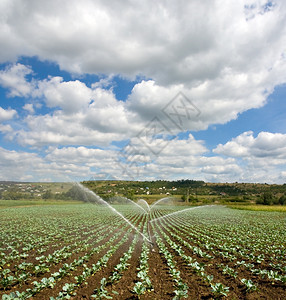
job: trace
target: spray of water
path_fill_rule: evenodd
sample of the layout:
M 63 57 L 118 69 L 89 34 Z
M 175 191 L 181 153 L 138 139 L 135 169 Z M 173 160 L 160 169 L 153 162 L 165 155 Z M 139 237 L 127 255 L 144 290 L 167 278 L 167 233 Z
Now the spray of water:
M 122 199 L 123 199 L 131 204 L 136 206 L 140 208 L 142 210 L 143 210 L 144 213 L 146 213 L 146 211 L 143 207 L 138 204 L 140 203 L 137 203 L 125 197 L 122 197 Z M 147 203 L 145 200 L 144 201 Z
M 152 244 L 152 241 L 148 238 L 141 232 L 140 232 L 136 226 L 135 226 L 119 212 L 112 206 L 95 193 L 82 185 L 79 183 L 77 183 L 77 185 L 85 194 L 90 195 L 93 200 L 94 198 L 94 201 L 102 204 L 107 206 L 110 210 L 119 216 L 126 222 L 137 232 L 145 239 L 151 244 Z M 87 197 L 86 198 L 87 200 Z
M 143 199 L 139 199 L 137 202 L 138 205 L 144 209 L 145 213 L 149 213 L 150 211 L 150 207 L 148 203 Z
M 151 209 L 155 206 L 164 201 L 168 201 L 167 200 L 171 202 L 172 204 L 172 198 L 170 197 L 166 197 L 162 198 L 153 203 L 150 207 L 150 209 Z
M 157 218 L 151 220 L 150 222 L 158 221 L 159 220 L 170 217 L 171 216 L 175 215 L 191 210 L 202 208 L 208 207 L 212 207 L 216 205 L 201 205 L 203 206 L 198 206 L 185 209 L 171 213 L 168 214 Z

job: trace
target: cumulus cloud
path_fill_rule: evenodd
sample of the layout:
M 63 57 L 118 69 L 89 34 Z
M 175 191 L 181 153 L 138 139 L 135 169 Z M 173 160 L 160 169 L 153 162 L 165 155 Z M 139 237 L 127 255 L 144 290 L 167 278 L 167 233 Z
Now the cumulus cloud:
M 78 80 L 65 82 L 64 83 L 63 78 L 59 77 L 51 77 L 50 79 L 41 81 L 38 83 L 39 87 L 35 92 L 36 95 L 43 95 L 47 106 L 50 107 L 58 107 L 62 109 L 67 114 L 69 114 L 77 112 L 83 108 L 86 108 L 91 101 L 92 93 L 91 89 L 89 88 L 83 83 Z
M 13 130 L 11 126 L 10 125 L 6 125 L 0 124 L 0 133 L 1 131 L 4 135 L 5 134 L 13 132 Z
M 30 116 L 24 120 L 30 131 L 20 130 L 17 135 L 23 144 L 29 145 L 34 144 L 39 146 L 50 143 L 61 144 L 74 144 L 81 143 L 90 145 L 93 141 L 95 146 L 102 138 L 101 145 L 110 143 L 114 140 L 128 139 L 138 134 L 156 117 L 158 125 L 165 128 L 165 134 L 176 134 L 181 131 L 206 129 L 211 124 L 222 124 L 235 118 L 240 113 L 252 107 L 261 105 L 265 96 L 253 93 L 253 99 L 258 101 L 251 102 L 242 96 L 235 99 L 219 97 L 218 95 L 213 98 L 207 98 L 208 88 L 200 86 L 189 90 L 180 85 L 175 85 L 168 87 L 159 86 L 153 80 L 145 81 L 136 84 L 126 102 L 117 100 L 112 90 L 106 90 L 99 87 L 88 87 L 78 80 L 65 82 L 61 77 L 51 77 L 41 81 L 34 80 L 34 88 L 31 92 L 31 97 L 41 97 L 48 107 L 56 109 L 53 114 Z M 33 107 L 29 104 L 24 107 L 32 112 Z M 224 88 L 221 87 L 221 94 Z
M 36 177 L 40 181 L 73 181 L 77 179 L 79 180 L 88 177 L 91 173 L 90 167 L 86 164 L 79 164 L 75 155 L 71 161 L 67 159 L 63 161 L 59 160 L 57 161 L 52 159 L 53 153 L 51 150 L 50 156 L 45 157 L 40 157 L 37 153 L 29 152 L 25 152 L 3 149 L 5 148 L 0 147 L 0 165 L 1 171 L 0 176 L 0 180 L 11 180 L 15 181 L 35 180 Z
M 33 169 L 38 167 L 42 162 L 41 158 L 38 157 L 36 153 L 20 152 L 7 150 L 1 147 L 0 148 L 0 165 L 1 171 L 0 176 L 0 180 L 25 180 L 29 176 L 33 177 Z
M 113 170 L 111 174 L 116 178 L 135 179 L 148 179 L 152 180 L 160 178 L 169 179 L 193 178 L 207 180 L 214 175 L 223 175 L 234 178 L 241 173 L 241 169 L 233 158 L 210 157 L 208 149 L 204 146 L 204 142 L 200 140 L 195 140 L 191 134 L 185 139 L 179 140 L 178 139 L 170 140 L 166 145 L 164 140 L 158 138 L 155 142 L 148 139 L 143 139 L 133 138 L 127 146 L 121 151 L 117 152 L 117 158 L 116 162 L 113 166 Z M 164 148 L 159 148 L 160 152 L 156 152 L 156 146 L 160 147 L 163 142 Z
M 27 111 L 31 114 L 33 114 L 35 112 L 34 109 L 33 104 L 31 103 L 26 103 L 23 107 L 23 109 Z
M 24 97 L 28 96 L 31 92 L 32 88 L 32 84 L 30 83 L 26 80 L 26 76 L 32 73 L 32 69 L 29 67 L 19 63 L 7 66 L 4 70 L 0 71 L 0 85 L 1 85 L 6 88 L 9 89 L 9 96 L 12 97 L 18 96 L 20 97 Z
M 158 116 L 166 125 L 171 131 L 200 130 L 207 129 L 210 124 L 224 124 L 231 120 L 236 119 L 239 114 L 251 108 L 261 107 L 264 103 L 266 99 L 265 89 L 261 86 L 254 89 L 250 82 L 245 83 L 243 89 L 232 88 L 237 82 L 237 78 L 233 77 L 231 81 L 229 78 L 219 78 L 210 82 L 205 82 L 193 88 L 187 88 L 183 85 L 172 85 L 168 87 L 160 86 L 151 80 L 147 81 L 143 81 L 135 85 L 128 99 L 127 104 L 128 109 L 136 113 L 141 120 L 145 122 L 149 121 L 153 117 Z
M 284 135 L 262 132 L 255 138 L 252 132 L 244 133 L 223 145 L 218 145 L 210 156 L 203 141 L 196 141 L 191 134 L 184 140 L 168 141 L 182 131 L 203 130 L 214 124 L 225 124 L 247 110 L 262 107 L 276 86 L 286 82 L 286 5 L 284 1 L 229 1 L 222 5 L 220 0 L 205 3 L 199 0 L 191 1 L 167 2 L 162 0 L 141 2 L 95 1 L 87 0 L 81 3 L 75 0 L 56 1 L 30 0 L 12 0 L 0 2 L 0 41 L 1 45 L 0 62 L 11 62 L 0 74 L 0 85 L 7 89 L 9 97 L 25 97 L 28 102 L 21 106 L 30 114 L 21 116 L 17 123 L 1 125 L 0 130 L 8 138 L 30 148 L 39 148 L 53 145 L 44 158 L 39 158 L 38 168 L 52 174 L 52 170 L 62 178 L 79 175 L 76 168 L 88 175 L 92 174 L 92 168 L 120 176 L 122 172 L 110 157 L 118 155 L 114 150 L 88 149 L 89 146 L 109 147 L 113 141 L 131 140 L 147 158 L 142 176 L 164 177 L 181 175 L 212 180 L 233 179 L 265 178 L 266 163 L 281 166 L 286 158 Z M 51 76 L 38 80 L 31 67 L 15 62 L 19 56 L 34 56 L 43 61 L 52 61 L 79 78 L 68 81 L 59 76 Z M 118 101 L 113 91 L 113 79 L 116 75 L 129 79 L 140 78 L 126 101 Z M 0 108 L 0 122 L 9 121 L 17 115 L 16 110 Z M 103 78 L 98 82 L 87 84 L 82 79 L 86 73 L 96 74 Z M 163 148 L 150 154 L 150 132 L 157 133 L 156 145 Z M 8 160 L 16 154 L 2 150 Z M 41 114 L 35 115 L 36 104 L 42 106 Z M 241 160 L 248 165 L 244 170 L 241 165 Z M 285 178 L 284 174 L 280 173 L 275 178 Z M 28 154 L 21 153 L 26 162 Z M 71 158 L 69 163 L 63 156 Z M 274 175 L 274 168 L 269 174 Z
M 207 4 L 200 1 L 185 1 L 174 4 L 160 1 L 139 3 L 122 3 L 99 1 L 85 1 L 83 6 L 74 1 L 62 1 L 60 6 L 53 0 L 48 5 L 43 1 L 18 1 L 16 6 L 13 0 L 1 4 L 1 23 L 4 29 L 0 36 L 5 42 L 5 46 L 0 56 L 1 61 L 15 60 L 18 55 L 36 55 L 41 59 L 55 61 L 61 68 L 81 75 L 85 73 L 106 74 L 103 79 L 89 87 L 79 80 L 64 81 L 62 77 L 50 77 L 40 81 L 27 80 L 27 75 L 32 75 L 32 69 L 18 63 L 2 71 L 2 85 L 10 89 L 10 96 L 18 95 L 42 98 L 47 107 L 62 111 L 53 115 L 42 116 L 42 121 L 54 119 L 55 124 L 59 122 L 66 126 L 73 122 L 87 136 L 80 138 L 81 144 L 93 134 L 96 142 L 105 133 L 104 142 L 134 137 L 155 115 L 174 135 L 181 131 L 206 129 L 212 124 L 225 124 L 246 110 L 263 106 L 276 85 L 286 82 L 286 57 L 285 53 L 286 33 L 286 7 L 284 2 L 255 1 L 251 2 L 242 0 L 221 5 L 218 0 Z M 18 135 L 21 141 L 28 144 L 36 144 L 42 134 L 40 145 L 44 144 L 44 137 L 47 137 L 47 143 L 51 142 L 67 144 L 76 140 L 74 130 L 57 133 L 41 126 L 30 128 L 30 132 L 20 131 Z M 116 74 L 130 78 L 141 76 L 146 79 L 136 84 L 126 102 L 117 101 L 112 91 L 112 79 Z M 171 102 L 180 91 L 202 112 L 197 117 L 196 110 L 186 119 L 186 111 L 179 110 L 180 103 Z M 166 106 L 178 115 L 170 120 L 170 111 L 164 112 Z M 26 120 L 29 125 L 32 121 L 30 118 Z M 36 117 L 34 123 L 41 119 Z
M 18 136 L 23 144 L 31 145 L 39 142 L 39 146 L 49 143 L 77 144 L 79 141 L 84 144 L 93 138 L 95 144 L 106 134 L 101 145 L 117 140 L 131 138 L 139 133 L 155 116 L 165 128 L 166 134 L 176 134 L 181 131 L 206 129 L 212 124 L 223 124 L 237 117 L 239 113 L 251 108 L 261 106 L 265 99 L 265 91 L 261 88 L 260 92 L 252 88 L 250 82 L 246 91 L 231 94 L 225 93 L 229 88 L 231 81 L 204 83 L 196 87 L 189 89 L 180 84 L 167 87 L 157 85 L 154 80 L 143 81 L 135 85 L 126 102 L 118 101 L 111 89 L 107 90 L 95 85 L 89 87 L 84 83 L 78 80 L 70 81 L 65 81 L 60 77 L 50 77 L 43 80 L 33 79 L 33 86 L 26 80 L 25 85 L 29 86 L 29 98 L 42 99 L 46 106 L 54 109 L 53 114 L 30 116 L 24 120 L 30 131 L 19 130 Z M 23 107 L 32 114 L 34 110 L 32 104 L 28 103 Z M 81 137 L 77 136 L 76 132 L 81 133 Z M 250 102 L 247 97 L 252 98 Z
M 255 137 L 252 131 L 248 132 L 245 132 L 223 145 L 219 144 L 213 151 L 214 153 L 235 159 L 238 166 L 241 166 L 242 170 L 237 178 L 241 181 L 245 181 L 249 182 L 254 181 L 258 182 L 281 183 L 285 182 L 285 177 L 282 170 L 286 163 L 286 134 L 265 132 L 261 132 Z
M 215 156 L 209 156 L 201 141 L 195 141 L 191 135 L 187 140 L 176 140 L 172 141 L 172 146 L 166 148 L 155 158 L 147 155 L 145 145 L 140 143 L 136 144 L 137 153 L 133 152 L 134 149 L 130 145 L 126 146 L 126 152 L 122 155 L 122 150 L 109 148 L 105 149 L 100 149 L 90 148 L 82 146 L 57 148 L 58 147 L 50 147 L 46 150 L 46 154 L 42 158 L 36 153 L 11 151 L 0 148 L 1 159 L 0 162 L 3 180 L 11 179 L 22 180 L 27 177 L 63 181 L 84 180 L 97 177 L 101 174 L 104 178 L 148 180 L 165 179 L 172 179 L 176 180 L 184 178 L 192 178 L 215 182 L 219 181 L 232 182 L 236 181 L 253 182 L 253 177 L 258 182 L 283 182 L 285 175 L 285 171 L 278 171 L 273 164 L 260 166 L 255 168 L 251 165 L 242 167 L 237 159 L 232 157 L 226 158 Z M 6 170 L 10 176 L 3 176 Z M 12 167 L 11 172 L 7 171 Z M 125 156 L 125 160 L 121 159 Z
M 233 157 L 239 157 L 248 159 L 251 158 L 259 158 L 266 159 L 264 158 L 282 159 L 286 159 L 286 134 L 275 133 L 265 132 L 260 132 L 255 138 L 252 131 L 248 131 L 250 132 L 245 132 L 228 142 L 224 145 L 220 144 L 214 150 L 215 153 Z
M 4 46 L 0 59 L 4 61 L 15 59 L 19 55 L 36 55 L 41 58 L 56 61 L 62 68 L 72 72 L 106 74 L 121 74 L 132 77 L 140 75 L 155 79 L 160 85 L 183 83 L 195 85 L 201 82 L 219 77 L 221 73 L 227 70 L 242 77 L 251 72 L 258 79 L 261 73 L 268 70 L 278 63 L 284 50 L 285 38 L 285 2 L 277 1 L 270 7 L 269 1 L 238 1 L 225 3 L 221 5 L 220 1 L 214 1 L 210 4 L 199 1 L 183 1 L 176 3 L 162 1 L 138 3 L 125 2 L 120 4 L 115 1 L 85 1 L 83 6 L 76 1 L 62 1 L 60 5 L 54 0 L 48 4 L 44 1 L 18 1 L 12 0 L 2 3 L 1 8 L 2 32 L 0 38 Z
M 87 148 L 87 147 L 80 146 L 78 147 L 72 147 L 56 148 L 51 150 L 46 157 L 47 161 L 60 162 L 66 162 L 70 161 L 72 163 L 84 163 L 90 166 L 94 166 L 95 163 L 99 161 L 105 160 L 110 158 L 111 154 L 115 154 L 113 150 L 107 150 Z
M 16 131 L 17 133 L 17 139 L 20 144 L 39 148 L 40 147 L 50 145 L 76 145 L 80 144 L 87 145 L 99 145 L 101 146 L 110 144 L 111 141 L 115 140 L 119 140 L 125 137 L 125 135 L 120 135 L 112 132 L 108 134 L 104 132 L 93 130 L 82 125 L 82 114 L 80 113 L 70 116 L 66 116 L 60 112 L 58 112 L 52 115 L 28 116 L 25 120 L 28 127 L 28 130 L 21 129 Z
M 17 116 L 17 114 L 16 110 L 12 109 L 8 109 L 6 110 L 1 107 L 0 108 L 0 122 L 2 122 L 12 119 L 16 114 Z
M 191 135 L 185 140 L 175 140 L 158 155 L 155 157 L 142 141 L 134 138 L 122 149 L 111 148 L 99 149 L 89 148 L 81 146 L 77 147 L 49 148 L 45 160 L 47 163 L 60 165 L 64 168 L 68 165 L 78 166 L 87 168 L 86 174 L 80 176 L 84 178 L 97 177 L 98 174 L 105 174 L 103 179 L 108 177 L 118 179 L 137 179 L 141 180 L 148 179 L 166 178 L 171 179 L 179 179 L 183 177 L 188 178 L 191 174 L 203 179 L 205 178 L 200 174 L 202 161 L 206 165 L 208 160 L 210 159 L 212 164 L 219 164 L 233 163 L 233 159 L 225 159 L 215 160 L 203 156 L 207 150 L 203 145 L 203 141 L 196 141 Z

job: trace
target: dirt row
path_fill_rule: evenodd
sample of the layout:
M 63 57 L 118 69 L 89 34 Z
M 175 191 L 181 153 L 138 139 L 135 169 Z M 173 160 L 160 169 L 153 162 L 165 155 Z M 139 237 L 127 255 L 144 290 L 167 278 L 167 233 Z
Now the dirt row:
M 185 253 L 199 262 L 205 264 L 205 272 L 214 276 L 214 282 L 220 282 L 229 287 L 230 291 L 228 297 L 223 297 L 220 299 L 241 299 L 252 300 L 257 299 L 282 300 L 286 299 L 286 294 L 285 285 L 277 283 L 273 284 L 268 280 L 259 277 L 254 275 L 244 267 L 236 267 L 233 262 L 220 256 L 213 258 L 215 259 L 202 258 L 195 254 L 188 248 L 181 244 L 174 237 L 170 236 L 171 239 L 181 246 Z M 173 299 L 175 287 L 169 272 L 169 268 L 164 257 L 159 251 L 153 231 L 151 231 L 153 246 L 150 245 L 150 253 L 148 262 L 149 266 L 149 270 L 148 274 L 152 283 L 153 290 L 139 297 L 141 299 L 164 300 Z M 131 291 L 138 280 L 137 274 L 140 262 L 140 256 L 142 248 L 143 239 L 139 238 L 134 250 L 131 258 L 128 262 L 129 266 L 123 273 L 122 278 L 113 284 L 107 284 L 106 288 L 109 294 L 115 299 L 139 299 L 137 295 Z M 101 269 L 95 274 L 87 279 L 86 283 L 76 288 L 76 295 L 70 299 L 90 299 L 95 289 L 99 287 L 102 278 L 108 278 L 114 271 L 115 266 L 120 262 L 120 258 L 127 252 L 137 232 L 133 231 L 126 242 L 120 246 L 110 258 L 106 266 Z M 176 265 L 182 279 L 188 286 L 188 299 L 214 299 L 210 286 L 165 242 L 169 252 L 173 254 Z M 33 299 L 49 300 L 51 296 L 56 298 L 65 283 L 75 283 L 74 277 L 80 275 L 85 267 L 80 266 L 57 282 L 53 289 L 46 288 L 33 297 Z M 21 285 L 17 285 L 6 291 L 0 291 L 0 296 L 5 293 L 8 294 L 15 290 L 23 291 L 29 288 L 33 288 L 33 280 L 39 281 L 44 277 L 49 277 L 52 273 L 57 271 L 65 263 L 70 263 L 75 259 L 81 258 L 86 252 L 73 253 L 72 256 L 58 264 L 53 265 L 48 273 L 32 277 L 28 282 Z M 247 292 L 245 287 L 239 280 L 243 278 L 251 279 L 258 284 L 258 291 Z M 236 269 L 238 273 L 237 279 L 222 273 L 222 269 L 218 265 L 222 263 Z M 94 264 L 107 252 L 110 247 L 92 255 L 86 265 L 89 267 Z M 125 224 L 119 228 L 115 228 L 111 230 L 109 235 L 95 246 L 102 245 L 109 241 L 116 233 L 120 231 Z M 112 244 L 116 245 L 121 241 L 127 229 L 125 229 Z M 187 241 L 193 246 L 198 246 L 195 242 Z M 142 219 L 138 219 L 135 225 L 138 225 Z M 184 238 L 184 232 L 178 235 Z M 157 231 L 164 240 L 159 229 Z M 114 295 L 113 291 L 119 293 Z M 210 251 L 209 255 L 214 255 Z M 164 232 L 169 235 L 167 231 Z
M 274 283 L 267 279 L 255 275 L 249 270 L 242 266 L 237 267 L 235 263 L 221 256 L 217 256 L 213 259 L 203 258 L 193 253 L 190 249 L 186 247 L 173 237 L 169 236 L 172 240 L 182 247 L 186 255 L 190 256 L 200 263 L 204 263 L 206 273 L 214 276 L 214 282 L 219 282 L 230 288 L 229 294 L 225 299 L 245 299 L 249 300 L 260 299 L 275 299 L 279 300 L 286 299 L 286 285 L 279 282 Z M 166 243 L 170 252 L 174 255 L 177 262 L 178 269 L 181 271 L 181 275 L 189 286 L 193 289 L 199 284 L 201 286 L 207 286 L 200 277 L 194 283 L 190 280 L 194 275 L 194 270 L 188 266 L 184 260 Z M 254 283 L 258 285 L 258 289 L 255 291 L 247 292 L 245 286 L 241 281 L 242 278 L 251 279 Z M 219 266 L 219 264 L 223 264 L 233 268 L 239 275 L 235 278 L 227 274 L 223 274 L 222 270 Z M 207 295 L 206 293 L 200 292 L 195 299 L 205 299 L 212 298 L 210 293 Z M 192 246 L 198 246 L 198 244 L 190 242 L 189 240 L 185 239 Z M 184 234 L 179 234 L 180 238 L 185 238 Z M 213 256 L 213 252 L 205 251 L 209 254 Z M 167 231 L 163 231 L 169 235 Z M 210 287 L 207 288 L 210 292 Z M 189 292 L 191 297 L 190 290 Z

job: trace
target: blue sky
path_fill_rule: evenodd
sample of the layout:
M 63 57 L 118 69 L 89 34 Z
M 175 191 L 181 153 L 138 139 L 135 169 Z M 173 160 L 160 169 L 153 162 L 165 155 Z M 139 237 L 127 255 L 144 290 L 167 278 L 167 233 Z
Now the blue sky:
M 129 179 L 136 180 L 165 179 L 174 180 L 186 178 L 217 182 L 253 182 L 286 183 L 286 177 L 286 72 L 285 24 L 286 4 L 282 1 L 238 1 L 220 6 L 218 1 L 206 4 L 199 1 L 184 1 L 173 3 L 145 1 L 136 4 L 99 1 L 63 1 L 61 7 L 53 0 L 48 4 L 44 1 L 11 0 L 0 4 L 0 41 L 2 45 L 0 55 L 0 180 L 35 181 L 74 181 L 90 179 Z

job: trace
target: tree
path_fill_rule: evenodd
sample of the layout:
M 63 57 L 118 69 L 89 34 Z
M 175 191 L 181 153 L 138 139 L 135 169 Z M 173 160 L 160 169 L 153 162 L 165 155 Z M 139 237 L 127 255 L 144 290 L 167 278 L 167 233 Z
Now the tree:
M 128 191 L 124 193 L 124 196 L 129 199 L 132 200 L 134 200 L 134 190 L 128 190 Z
M 263 193 L 261 197 L 261 200 L 256 202 L 259 204 L 270 205 L 272 205 L 274 201 L 274 199 L 273 194 L 269 191 L 267 191 Z
M 66 193 L 66 197 L 74 200 L 84 201 L 88 201 L 88 200 L 85 194 L 79 187 L 75 186 L 73 186 L 73 187 L 69 189 Z
M 51 190 L 47 190 L 42 196 L 42 199 L 51 199 L 52 197 L 52 195 Z
M 279 201 L 278 201 L 280 205 L 286 205 L 286 195 L 285 194 L 283 195 L 279 198 Z

